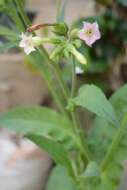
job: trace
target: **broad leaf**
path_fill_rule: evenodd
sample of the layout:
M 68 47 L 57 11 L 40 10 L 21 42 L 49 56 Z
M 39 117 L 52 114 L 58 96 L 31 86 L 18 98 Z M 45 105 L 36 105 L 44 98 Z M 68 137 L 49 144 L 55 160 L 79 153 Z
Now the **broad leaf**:
M 111 104 L 106 98 L 102 91 L 97 86 L 93 85 L 85 85 L 81 87 L 79 91 L 79 95 L 75 98 L 72 100 L 75 105 L 83 107 L 94 113 L 99 116 L 103 118 L 111 123 L 112 123 L 116 126 L 118 126 L 118 122 L 113 108 Z
M 82 176 L 84 178 L 90 178 L 99 177 L 100 173 L 100 171 L 99 167 L 97 163 L 93 161 L 91 161 L 88 165 L 85 171 Z
M 88 140 L 91 145 L 90 146 L 91 151 L 94 152 L 96 159 L 99 157 L 99 158 L 103 158 L 109 148 L 109 147 L 116 136 L 118 136 L 118 139 L 116 139 L 115 147 L 114 144 L 112 148 L 113 153 L 110 157 L 110 162 L 108 162 L 107 166 L 105 169 L 105 178 L 108 179 L 106 183 L 111 187 L 114 183 L 114 188 L 111 189 L 115 189 L 119 184 L 122 172 L 123 172 L 123 166 L 122 168 L 123 161 L 127 159 L 127 125 L 126 121 L 124 124 L 124 128 L 119 127 L 118 129 L 114 127 L 104 120 L 102 118 L 96 117 L 93 127 L 91 131 L 91 135 L 89 136 Z M 110 100 L 114 108 L 118 118 L 121 122 L 124 116 L 126 120 L 127 114 L 127 85 L 125 85 L 119 89 L 111 96 Z M 102 179 L 102 184 L 104 184 L 105 179 Z
M 88 138 L 89 143 L 91 151 L 96 155 L 95 157 L 99 160 L 103 157 L 106 151 L 108 146 L 111 142 L 114 135 L 117 131 L 117 130 L 113 125 L 109 124 L 106 120 L 99 117 L 96 117 L 93 123 L 90 134 Z M 111 96 L 110 101 L 111 102 L 113 106 L 118 119 L 119 119 L 121 123 L 121 121 L 123 118 L 123 117 L 127 112 L 127 85 L 125 85 L 119 89 Z M 123 138 L 123 143 L 126 144 L 127 144 L 126 135 L 124 139 Z
M 66 169 L 64 167 L 57 165 L 59 166 L 57 166 L 53 169 L 48 181 L 48 183 L 46 189 L 47 190 L 76 190 L 76 188 L 72 180 L 68 175 Z
M 28 138 L 36 144 L 41 148 L 45 150 L 46 150 L 56 163 L 61 164 L 63 166 L 64 166 L 69 169 L 70 167 L 71 169 L 71 164 L 69 158 L 68 152 L 63 145 L 58 143 L 47 137 L 44 137 L 40 135 L 28 134 L 27 137 Z
M 117 116 L 119 119 L 120 120 L 122 119 L 125 113 L 127 113 L 127 84 L 126 84 L 120 88 L 111 96 L 110 101 L 112 104 L 115 110 L 115 112 Z
M 26 107 L 17 108 L 0 116 L 0 122 L 1 126 L 3 126 L 13 130 L 23 135 L 25 135 L 29 133 L 42 135 L 47 137 L 47 136 L 56 140 L 57 141 L 62 142 L 60 143 L 64 142 L 65 146 L 67 146 L 69 148 L 75 145 L 75 137 L 73 134 L 72 129 L 71 131 L 72 124 L 69 120 L 55 111 L 52 110 L 48 108 L 44 107 L 35 106 L 35 107 Z
M 24 31 L 24 24 L 21 20 L 21 16 L 20 18 L 19 13 L 17 10 L 16 4 L 15 4 L 14 0 L 5 0 L 3 5 L 1 6 L 0 7 L 0 12 L 6 13 L 16 25 L 16 26 L 19 30 L 20 31 Z

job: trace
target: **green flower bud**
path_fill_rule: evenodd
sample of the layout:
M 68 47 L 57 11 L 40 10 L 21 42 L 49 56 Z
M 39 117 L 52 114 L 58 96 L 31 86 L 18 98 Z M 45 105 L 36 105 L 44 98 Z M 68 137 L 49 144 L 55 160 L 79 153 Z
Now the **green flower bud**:
M 38 46 L 44 43 L 58 44 L 62 43 L 61 42 L 61 40 L 57 38 L 43 38 L 35 36 L 36 37 L 32 37 L 32 41 L 34 45 L 34 46 Z
M 85 57 L 78 51 L 76 49 L 73 45 L 71 45 L 69 51 L 70 49 L 70 51 L 76 58 L 81 64 L 87 64 L 87 61 Z
M 56 33 L 58 35 L 62 35 L 66 36 L 68 31 L 68 26 L 64 23 L 57 23 L 59 24 L 54 24 L 54 33 Z
M 80 29 L 75 29 L 77 28 L 73 29 L 70 33 L 70 37 L 73 38 L 77 38 L 77 37 L 79 30 Z

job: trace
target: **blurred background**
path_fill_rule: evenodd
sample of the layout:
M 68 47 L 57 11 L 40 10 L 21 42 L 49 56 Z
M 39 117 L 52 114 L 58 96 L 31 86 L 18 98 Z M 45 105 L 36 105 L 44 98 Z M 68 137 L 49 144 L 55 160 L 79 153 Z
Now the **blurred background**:
M 97 20 L 100 26 L 102 37 L 100 41 L 94 45 L 92 49 L 85 46 L 81 46 L 81 52 L 84 53 L 88 61 L 88 66 L 84 70 L 84 74 L 78 76 L 79 83 L 93 83 L 101 87 L 108 97 L 117 89 L 127 81 L 127 0 L 68 0 L 66 4 L 66 10 L 65 21 L 73 27 L 81 27 L 84 19 L 87 21 L 93 21 Z M 11 132 L 1 128 L 0 135 L 0 189 L 5 190 L 34 190 L 51 189 L 47 184 L 53 165 L 52 161 L 48 155 L 43 151 L 42 151 L 29 141 Z M 11 46 L 3 36 L 1 31 L 0 36 L 0 111 L 1 113 L 13 107 L 20 105 L 30 105 L 37 104 L 39 105 L 54 106 L 45 83 L 37 72 L 32 68 L 22 52 L 17 48 Z M 28 16 L 33 24 L 47 23 L 55 22 L 56 18 L 56 0 L 24 0 L 24 6 Z M 2 4 L 0 4 L 0 25 L 5 26 L 10 28 L 13 27 L 13 22 L 10 15 L 1 9 Z M 125 169 L 121 190 L 126 190 L 126 182 L 127 176 Z M 67 78 L 69 78 L 69 73 L 65 70 Z M 38 35 L 44 35 L 41 30 Z M 54 189 L 56 190 L 54 181 Z

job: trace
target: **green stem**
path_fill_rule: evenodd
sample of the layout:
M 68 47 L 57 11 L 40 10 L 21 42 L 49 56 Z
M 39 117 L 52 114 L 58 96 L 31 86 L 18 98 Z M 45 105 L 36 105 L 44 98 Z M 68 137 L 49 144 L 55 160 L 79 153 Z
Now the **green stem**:
M 66 100 L 67 102 L 68 100 L 68 96 L 69 98 L 68 93 L 69 95 L 69 89 L 68 89 L 66 84 L 62 76 L 62 73 L 60 69 L 58 64 L 54 64 L 56 65 L 54 67 L 56 68 L 54 68 L 57 75 L 57 79 L 59 80 L 59 83 L 61 87 Z
M 23 5 L 21 0 L 14 0 L 16 4 L 17 8 L 24 23 L 26 27 L 30 26 L 31 23 L 29 19 L 25 13 L 24 10 Z
M 73 97 L 75 93 L 76 84 L 76 80 L 75 69 L 75 60 L 73 56 L 72 59 L 72 84 L 71 93 L 71 97 Z
M 56 16 L 57 20 L 55 21 L 59 22 L 59 18 L 58 20 L 60 11 L 61 0 L 57 0 L 56 5 L 57 9 L 56 13 L 57 11 Z
M 80 139 L 80 145 L 81 151 L 83 155 L 85 163 L 87 163 L 91 160 L 90 157 L 90 153 L 86 142 L 85 139 L 82 128 L 78 119 L 76 111 L 73 111 L 71 114 L 73 123 L 74 131 L 78 139 Z M 72 83 L 71 94 L 71 98 L 73 98 L 75 94 L 76 82 L 75 66 L 75 59 L 76 58 L 72 57 Z
M 108 164 L 109 163 L 110 163 L 115 154 L 116 150 L 117 152 L 117 147 L 118 147 L 120 142 L 122 139 L 123 135 L 125 132 L 125 128 L 127 125 L 127 114 L 123 119 L 122 125 L 121 126 L 116 133 L 116 135 L 115 135 L 111 144 L 105 157 L 103 161 L 102 160 L 101 168 L 103 172 L 106 168 Z
M 61 105 L 61 101 L 60 101 L 58 96 L 56 95 L 55 91 L 52 87 L 52 85 L 46 78 L 43 72 L 43 77 L 46 82 L 49 89 L 51 93 L 54 98 L 54 100 L 56 103 L 60 111 L 66 116 L 67 115 L 65 110 L 62 104 Z
M 53 62 L 49 59 L 49 56 L 47 52 L 43 47 L 42 45 L 42 49 L 44 53 L 46 60 L 47 58 L 47 63 L 48 65 L 55 73 L 60 86 L 66 101 L 68 101 L 68 90 L 62 77 L 62 74 L 58 65 Z
M 59 97 L 55 91 L 53 86 L 54 86 L 52 83 L 52 81 L 49 81 L 45 75 L 43 71 L 42 71 L 44 78 L 47 84 L 50 91 L 53 96 L 56 103 L 62 113 L 64 113 L 64 115 L 67 115 L 63 105 L 62 104 L 59 98 Z M 51 63 L 50 65 L 49 60 L 48 55 L 43 52 L 39 47 L 38 49 L 39 51 L 42 56 L 44 57 L 44 54 L 47 56 L 44 58 L 48 59 L 47 62 L 46 60 L 47 65 L 51 67 Z M 51 69 L 53 69 L 52 67 Z
M 84 138 L 85 138 L 81 130 L 79 125 L 78 125 L 75 112 L 73 112 L 71 113 L 73 124 L 74 129 L 73 127 L 75 134 L 79 140 L 80 142 L 79 141 L 80 147 L 80 149 L 83 156 L 83 158 L 86 164 L 87 163 L 91 160 L 91 154 L 90 154 L 88 146 Z
M 22 24 L 18 14 L 17 10 L 15 6 L 15 2 L 14 1 L 10 1 L 9 3 L 12 7 L 13 11 L 8 12 L 9 15 L 12 19 L 18 28 L 18 29 L 22 31 L 25 30 L 23 23 Z

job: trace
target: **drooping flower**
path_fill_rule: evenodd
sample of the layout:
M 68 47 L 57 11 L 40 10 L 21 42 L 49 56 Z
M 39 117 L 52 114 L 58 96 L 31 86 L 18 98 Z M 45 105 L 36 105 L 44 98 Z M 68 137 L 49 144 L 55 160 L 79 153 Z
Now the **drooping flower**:
M 87 45 L 91 47 L 93 43 L 97 40 L 101 38 L 101 33 L 100 35 L 99 27 L 97 22 L 91 23 L 87 22 L 83 22 L 83 29 L 80 30 L 78 36 L 81 40 L 84 40 Z
M 19 44 L 19 47 L 24 48 L 24 51 L 27 55 L 36 50 L 34 46 L 33 38 L 31 34 L 29 35 L 25 33 L 22 33 L 21 36 L 21 40 Z
M 84 71 L 81 67 L 77 66 L 75 68 L 75 73 L 78 74 L 83 74 Z

